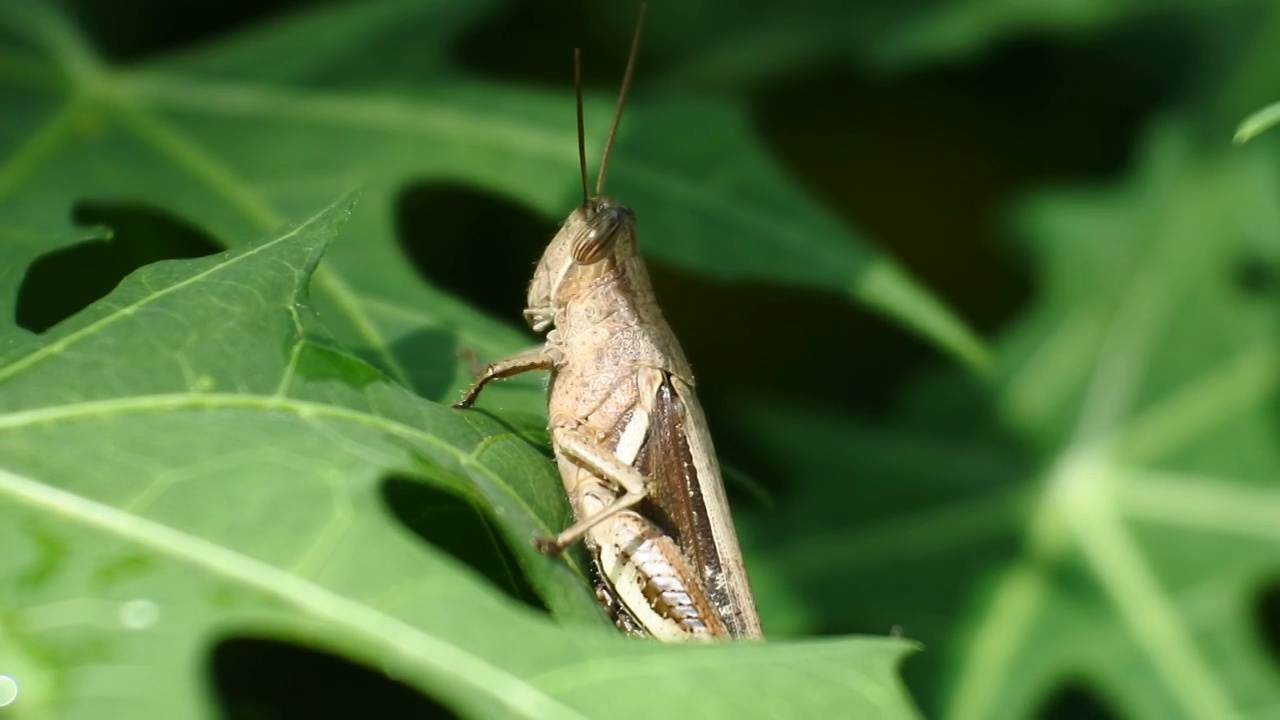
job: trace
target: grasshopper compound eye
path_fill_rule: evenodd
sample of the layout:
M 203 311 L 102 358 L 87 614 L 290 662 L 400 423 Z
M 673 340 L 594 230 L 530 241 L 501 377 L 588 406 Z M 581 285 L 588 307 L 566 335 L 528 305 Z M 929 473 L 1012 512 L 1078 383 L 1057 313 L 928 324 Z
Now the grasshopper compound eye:
M 593 264 L 606 258 L 612 250 L 618 237 L 628 225 L 634 222 L 634 216 L 628 208 L 618 205 L 605 205 L 588 220 L 585 227 L 575 240 L 572 249 L 572 257 L 575 262 L 581 265 Z

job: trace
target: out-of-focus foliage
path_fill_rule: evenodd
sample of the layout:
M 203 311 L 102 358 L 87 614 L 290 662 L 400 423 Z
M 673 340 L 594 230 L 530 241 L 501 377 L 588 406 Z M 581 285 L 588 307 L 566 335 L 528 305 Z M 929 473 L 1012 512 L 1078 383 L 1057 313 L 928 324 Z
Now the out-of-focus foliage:
M 1249 140 L 1280 122 L 1280 103 L 1274 103 L 1252 114 L 1244 120 L 1238 128 L 1235 137 L 1239 144 Z
M 197 3 L 180 14 L 153 0 L 0 5 L 0 536 L 0 674 L 21 682 L 16 717 L 183 715 L 270 710 L 309 714 L 342 696 L 392 715 L 446 709 L 475 717 L 667 717 L 672 702 L 691 715 L 905 717 L 972 718 L 1268 718 L 1280 713 L 1280 143 L 1270 132 L 1280 85 L 1280 12 L 1269 3 L 968 0 L 653 3 L 636 86 L 610 176 L 609 193 L 633 206 L 662 301 L 696 366 L 770 643 L 702 651 L 621 641 L 595 606 L 580 553 L 560 562 L 536 554 L 527 540 L 568 520 L 547 450 L 540 383 L 531 377 L 492 388 L 474 413 L 443 408 L 469 380 L 467 349 L 488 360 L 535 341 L 518 323 L 524 284 L 542 243 L 579 193 L 566 57 L 576 43 L 587 49 L 588 147 L 596 158 L 635 9 L 625 4 L 388 0 L 342 3 Z
M 848 479 L 835 487 L 815 487 L 786 509 L 787 526 L 829 529 L 773 549 L 775 563 L 815 599 L 818 626 L 851 615 L 865 623 L 898 624 L 942 653 L 921 657 L 922 671 L 936 672 L 937 712 L 945 718 L 1030 717 L 1047 696 L 1068 682 L 1089 687 L 1120 717 L 1263 717 L 1274 710 L 1280 683 L 1261 631 L 1259 601 L 1275 579 L 1280 505 L 1280 452 L 1276 424 L 1280 355 L 1276 334 L 1280 311 L 1273 290 L 1252 276 L 1280 255 L 1280 214 L 1273 200 L 1280 191 L 1274 157 L 1264 154 L 1200 155 L 1179 125 L 1154 132 L 1131 179 L 1111 186 L 1046 194 L 1027 204 L 1018 224 L 1041 265 L 1038 302 L 1001 341 L 999 370 L 984 384 L 957 375 L 928 378 L 911 389 L 893 423 L 878 425 L 742 401 L 776 450 L 801 448 L 795 481 L 821 473 Z

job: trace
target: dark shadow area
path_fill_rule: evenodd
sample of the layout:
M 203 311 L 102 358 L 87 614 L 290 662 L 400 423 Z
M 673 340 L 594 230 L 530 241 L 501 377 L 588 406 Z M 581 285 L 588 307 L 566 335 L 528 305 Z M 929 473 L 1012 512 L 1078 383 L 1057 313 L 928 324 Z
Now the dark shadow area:
M 213 42 L 220 36 L 260 24 L 293 11 L 318 4 L 311 0 L 193 0 L 179 4 L 158 0 L 131 0 L 125 9 L 119 3 L 96 0 L 71 0 L 68 4 L 79 24 L 92 38 L 96 50 L 111 60 L 121 62 L 136 62 L 148 57 L 187 48 L 194 43 Z M 324 0 L 328 3 L 359 0 Z
M 420 538 L 470 566 L 511 597 L 542 612 L 548 611 L 520 570 L 517 562 L 495 527 L 471 504 L 444 490 L 432 486 L 421 480 L 392 476 L 384 479 L 381 486 L 383 498 L 394 517 Z
M 763 495 L 780 503 L 793 489 L 785 479 L 792 473 L 773 449 L 758 444 L 759 427 L 739 419 L 730 398 L 761 395 L 793 401 L 822 410 L 888 419 L 900 385 L 927 364 L 939 362 L 933 348 L 883 318 L 830 293 L 756 283 L 719 284 L 662 263 L 648 263 L 659 302 L 692 365 L 716 449 L 722 462 L 749 476 L 754 489 L 726 475 L 726 488 L 734 507 L 760 507 Z
M 788 584 L 813 617 L 812 635 L 833 639 L 857 635 L 880 637 L 897 634 L 922 645 L 924 650 L 905 659 L 898 672 L 926 718 L 944 717 L 937 688 L 945 686 L 949 674 L 947 653 L 956 651 L 956 619 L 970 617 L 976 593 L 983 591 L 980 581 L 1004 569 L 1019 552 L 1019 539 L 1011 535 L 977 542 L 967 542 L 952 551 L 936 551 L 936 563 L 929 565 L 907 556 L 901 564 L 878 564 L 874 567 L 832 567 L 830 573 L 819 575 L 810 568 L 787 577 Z M 886 603 L 883 598 L 893 598 L 893 603 Z
M 537 261 L 558 225 L 525 207 L 473 186 L 448 183 L 420 183 L 411 185 L 401 193 L 396 206 L 396 229 L 401 246 L 419 272 L 433 283 L 496 317 L 519 323 L 525 304 L 527 289 Z
M 112 239 L 85 242 L 42 255 L 28 267 L 18 293 L 15 314 L 18 325 L 33 332 L 41 333 L 110 293 L 128 274 L 141 267 L 164 259 L 189 259 L 213 254 L 222 250 L 211 235 L 166 211 L 138 204 L 81 203 L 74 208 L 73 221 L 82 226 L 104 226 L 112 230 Z
M 864 582 L 871 574 L 864 569 L 832 566 L 829 576 L 817 579 L 810 574 L 797 578 L 794 587 L 816 615 L 816 635 L 838 637 L 854 634 L 885 635 L 895 626 L 902 628 L 907 637 L 920 641 L 928 648 L 944 648 L 951 627 L 950 620 L 964 615 L 972 607 L 974 594 L 981 591 L 973 575 L 996 572 L 1018 557 L 1018 538 L 1010 535 L 966 543 L 956 551 L 934 551 L 943 565 L 927 573 L 921 573 L 922 562 L 911 562 L 909 570 L 885 566 L 876 573 L 875 597 L 866 598 L 872 591 Z M 910 682 L 916 674 L 934 681 L 944 656 L 927 652 L 923 657 L 913 658 L 907 665 L 907 677 Z M 893 610 L 888 610 L 879 599 L 886 597 L 903 598 Z M 856 533 L 859 528 L 852 527 L 850 533 Z
M 1239 260 L 1236 266 L 1233 280 L 1235 286 L 1240 292 L 1249 297 L 1260 299 L 1276 294 L 1280 289 L 1280 268 L 1274 263 L 1259 255 L 1252 255 Z
M 1152 110 L 1174 94 L 1190 59 L 1177 53 L 1180 37 L 1161 37 L 1159 56 L 1170 62 L 1157 68 L 1131 51 L 1138 33 L 1152 34 L 1152 27 L 1135 28 L 1085 40 L 1038 38 L 998 45 L 968 63 L 952 63 L 894 76 L 832 72 L 784 80 L 755 100 L 756 122 L 778 158 L 812 194 L 904 264 L 963 317 L 983 332 L 1002 328 L 1030 298 L 1031 287 L 1026 264 L 1006 246 L 1007 210 L 1022 193 L 1052 184 L 1103 180 L 1123 170 Z
M 1272 581 L 1263 588 L 1254 606 L 1254 616 L 1261 643 L 1268 653 L 1277 670 L 1280 670 L 1280 578 Z
M 709 413 L 717 414 L 716 394 L 723 391 L 758 392 L 792 398 L 848 412 L 875 415 L 888 409 L 900 381 L 938 357 L 936 351 L 908 331 L 834 293 L 754 282 L 722 284 L 652 259 L 648 263 L 658 301 L 692 365 L 698 382 L 699 396 Z
M 1101 696 L 1081 681 L 1073 681 L 1065 684 L 1053 692 L 1045 701 L 1035 716 L 1036 720 L 1120 720 L 1120 716 L 1111 709 Z
M 550 3 L 527 1 L 511 2 L 502 13 L 495 13 L 462 34 L 453 54 L 458 62 L 472 72 L 555 89 L 573 88 L 573 48 L 582 49 L 584 88 L 606 94 L 617 93 L 620 84 L 630 43 L 629 27 L 623 34 L 612 35 L 604 30 L 591 3 L 576 1 Z M 656 77 L 664 59 L 650 54 L 641 59 L 642 71 L 636 76 L 636 85 L 642 85 L 648 77 Z M 634 4 L 637 13 L 640 4 L 638 0 Z
M 217 643 L 210 655 L 209 670 L 214 699 L 218 706 L 217 717 L 229 720 L 266 720 L 298 718 L 456 718 L 458 714 L 414 689 L 379 672 L 335 655 L 275 640 L 247 637 L 232 637 Z
M 392 355 L 400 359 L 412 389 L 420 396 L 443 402 L 453 402 L 457 398 L 447 398 L 443 396 L 453 381 L 457 352 L 454 335 L 442 330 L 429 328 L 416 331 L 399 339 L 391 348 Z

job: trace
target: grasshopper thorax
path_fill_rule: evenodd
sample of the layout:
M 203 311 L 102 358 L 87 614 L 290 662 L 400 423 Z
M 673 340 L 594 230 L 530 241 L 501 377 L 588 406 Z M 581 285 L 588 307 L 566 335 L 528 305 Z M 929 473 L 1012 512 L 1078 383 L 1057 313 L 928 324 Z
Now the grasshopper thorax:
M 575 48 L 574 61 L 578 154 L 584 202 L 570 214 L 548 246 L 539 262 L 529 289 L 524 317 L 534 330 L 539 333 L 550 328 L 559 314 L 597 280 L 620 271 L 626 274 L 629 260 L 636 255 L 635 216 L 629 208 L 603 194 L 609 158 L 617 132 L 636 60 L 645 12 L 642 4 L 612 122 L 604 148 L 597 177 L 595 195 L 590 194 L 586 160 L 583 112 L 581 51 Z
M 525 318 L 534 330 L 540 332 L 550 328 L 556 315 L 598 279 L 622 267 L 636 252 L 635 216 L 629 208 L 608 197 L 596 195 L 574 210 L 565 221 L 544 252 L 535 271 L 529 290 Z

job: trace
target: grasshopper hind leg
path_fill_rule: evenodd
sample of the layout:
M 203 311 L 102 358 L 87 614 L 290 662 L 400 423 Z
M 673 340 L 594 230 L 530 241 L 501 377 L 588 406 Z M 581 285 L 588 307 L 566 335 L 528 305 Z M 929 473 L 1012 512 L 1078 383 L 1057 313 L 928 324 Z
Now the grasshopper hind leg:
M 644 638 L 651 637 L 643 626 L 628 610 L 604 579 L 604 574 L 597 560 L 592 565 L 592 579 L 597 599 L 603 607 L 615 626 L 630 637 Z
M 608 497 L 609 503 L 594 503 L 592 511 L 580 513 L 581 519 L 552 538 L 536 537 L 533 544 L 542 552 L 555 555 L 580 540 L 599 524 L 645 500 L 648 495 L 646 478 L 635 469 L 597 446 L 579 430 L 555 426 L 552 430 L 552 439 L 558 453 L 562 453 L 579 467 L 599 478 L 606 478 L 611 485 L 625 491 L 619 497 L 602 488 L 591 490 L 584 488 L 574 491 L 584 495 L 596 493 L 598 499 Z
M 671 538 L 651 521 L 636 512 L 625 511 L 614 515 L 592 529 L 590 542 L 600 573 L 610 595 L 614 597 L 635 623 L 641 625 L 649 635 L 667 642 L 702 642 L 726 639 L 731 635 L 712 604 L 697 574 Z

